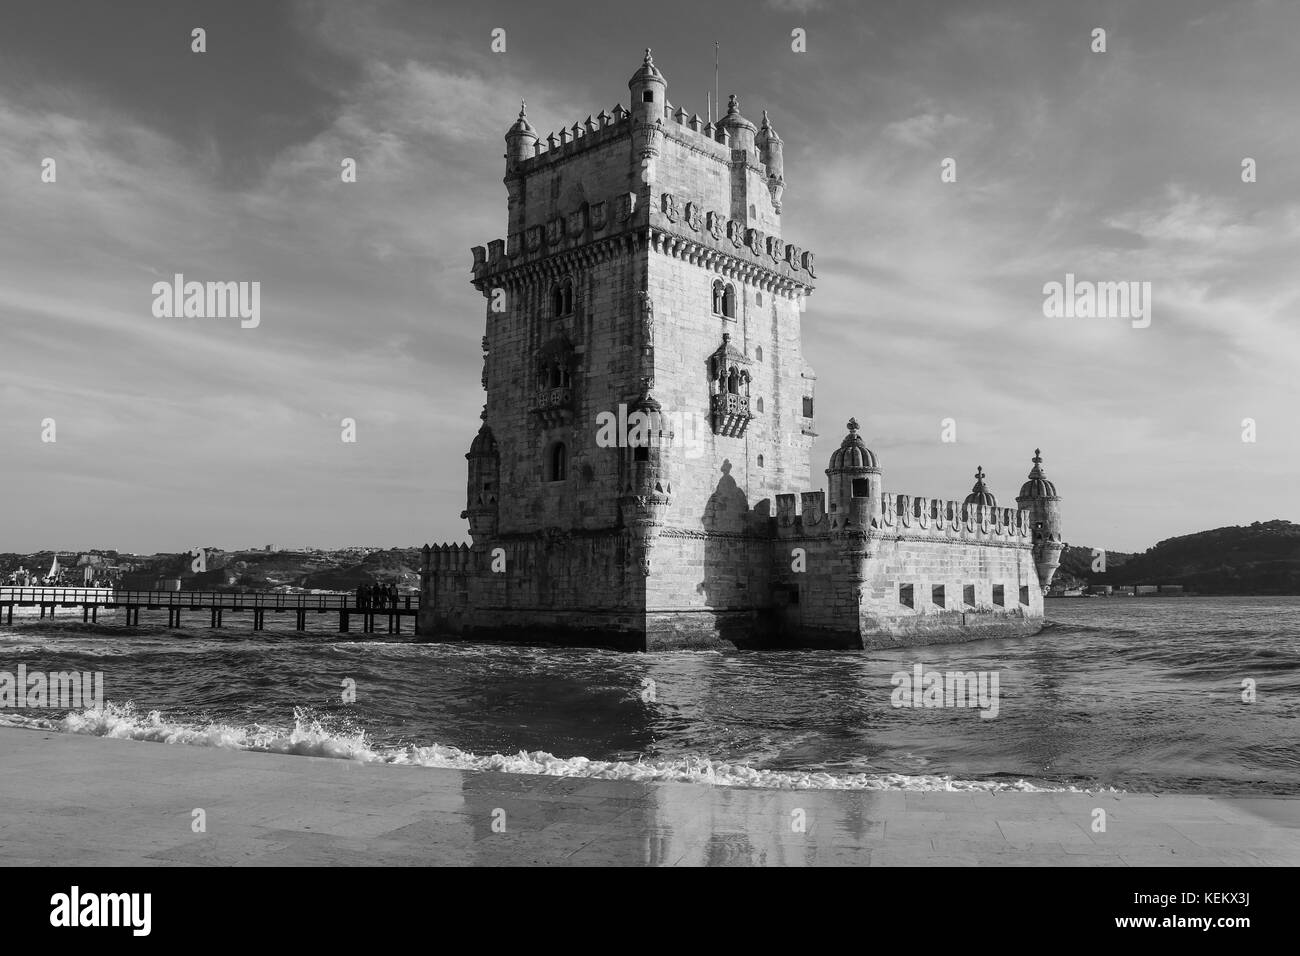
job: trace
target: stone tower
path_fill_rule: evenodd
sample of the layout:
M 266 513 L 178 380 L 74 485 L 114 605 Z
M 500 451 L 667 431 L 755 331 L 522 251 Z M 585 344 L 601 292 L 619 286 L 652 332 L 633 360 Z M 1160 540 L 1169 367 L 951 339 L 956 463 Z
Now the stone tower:
M 764 645 L 887 646 L 1034 632 L 1043 617 L 1038 571 L 1053 571 L 1061 547 L 1055 491 L 1037 470 L 1023 491 L 1030 510 L 999 509 L 979 474 L 973 503 L 889 493 L 855 419 L 829 462 L 826 491 L 811 488 L 815 376 L 802 357 L 802 315 L 816 278 L 815 255 L 783 237 L 784 145 L 766 111 L 756 127 L 733 94 L 716 124 L 669 102 L 667 81 L 648 49 L 628 84 L 631 101 L 541 137 L 523 107 L 505 135 L 506 237 L 473 248 L 472 283 L 485 299 L 482 423 L 468 450 L 466 510 L 471 542 L 426 546 L 419 628 L 420 635 L 605 644 L 639 651 L 682 646 Z M 1030 511 L 1042 527 L 1042 546 L 1031 551 Z
M 1035 449 L 1032 468 L 1016 499 L 1018 508 L 1030 511 L 1034 557 L 1039 580 L 1045 594 L 1059 565 L 1060 555 L 1063 549 L 1061 530 L 1060 498 L 1053 482 L 1046 477 L 1042 467 L 1041 449 Z

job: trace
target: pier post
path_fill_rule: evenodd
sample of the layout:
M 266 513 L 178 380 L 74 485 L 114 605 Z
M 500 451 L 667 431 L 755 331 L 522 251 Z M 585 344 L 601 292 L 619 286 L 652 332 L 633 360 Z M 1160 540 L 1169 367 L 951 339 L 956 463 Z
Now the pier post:
M 41 602 L 40 607 L 40 616 L 43 620 L 45 617 L 45 604 Z
M 83 623 L 87 623 L 89 619 L 90 606 L 86 604 L 83 604 Z
M 300 608 L 296 610 L 296 620 L 297 618 L 296 629 L 299 631 L 305 631 L 305 625 L 306 611 Z
M 91 611 L 91 615 L 92 623 L 97 622 L 97 617 L 98 605 L 93 605 Z
M 339 623 L 339 633 L 348 633 L 350 624 L 349 619 L 349 612 L 346 610 L 340 610 Z

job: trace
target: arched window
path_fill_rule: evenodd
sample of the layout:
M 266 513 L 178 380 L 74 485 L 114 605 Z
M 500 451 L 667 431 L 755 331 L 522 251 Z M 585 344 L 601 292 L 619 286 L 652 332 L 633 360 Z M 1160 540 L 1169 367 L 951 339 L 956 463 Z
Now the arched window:
M 760 345 L 759 347 L 756 347 L 756 359 L 759 363 L 763 361 L 763 351 Z
M 735 303 L 735 292 L 734 288 L 731 284 L 727 284 L 723 292 L 722 303 L 722 315 L 727 318 L 735 318 L 736 314 Z
M 554 287 L 552 294 L 553 317 L 559 317 L 570 315 L 573 311 L 573 282 L 571 278 L 566 278 Z
M 723 303 L 724 284 L 719 280 L 715 280 L 712 285 L 712 312 L 716 315 L 722 315 Z
M 553 482 L 566 480 L 567 472 L 567 449 L 563 442 L 557 442 L 550 447 L 547 464 L 547 480 Z
M 729 371 L 727 381 L 727 389 L 730 394 L 738 394 L 739 375 L 737 369 L 734 365 Z
M 757 457 L 757 465 L 760 469 L 764 467 L 764 457 L 761 453 Z
M 763 398 L 759 397 L 756 404 L 757 406 L 757 412 L 761 413 L 764 411 L 764 407 Z

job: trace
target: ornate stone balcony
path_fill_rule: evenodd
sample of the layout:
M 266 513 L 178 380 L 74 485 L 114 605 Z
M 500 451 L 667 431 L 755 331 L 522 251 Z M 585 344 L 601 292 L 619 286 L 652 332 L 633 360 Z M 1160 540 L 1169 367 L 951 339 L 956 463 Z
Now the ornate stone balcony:
M 571 386 L 556 386 L 541 389 L 537 392 L 535 402 L 530 411 L 539 418 L 543 426 L 547 428 L 570 424 L 573 414 L 573 390 Z
M 748 396 L 734 393 L 715 394 L 711 398 L 712 421 L 714 432 L 729 437 L 742 437 L 750 420 L 754 417 L 750 411 Z

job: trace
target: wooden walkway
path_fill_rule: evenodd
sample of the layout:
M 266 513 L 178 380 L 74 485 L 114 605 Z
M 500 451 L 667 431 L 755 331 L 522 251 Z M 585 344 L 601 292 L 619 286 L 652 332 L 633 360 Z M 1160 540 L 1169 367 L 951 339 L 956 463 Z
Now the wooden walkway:
M 418 615 L 418 595 L 399 595 L 396 606 L 357 606 L 355 593 L 299 594 L 267 592 L 151 591 L 61 587 L 20 587 L 0 586 L 0 619 L 12 625 L 14 607 L 40 607 L 40 618 L 54 617 L 58 608 L 81 608 L 84 622 L 97 622 L 98 609 L 125 610 L 124 626 L 139 626 L 139 610 L 167 610 L 169 628 L 182 628 L 182 612 L 208 610 L 210 627 L 221 628 L 225 612 L 251 613 L 254 632 L 264 628 L 266 612 L 296 614 L 296 630 L 305 632 L 307 614 L 338 613 L 338 632 L 350 632 L 352 617 L 360 617 L 362 633 L 376 633 L 376 618 L 385 618 L 388 634 L 401 634 L 402 618 Z

